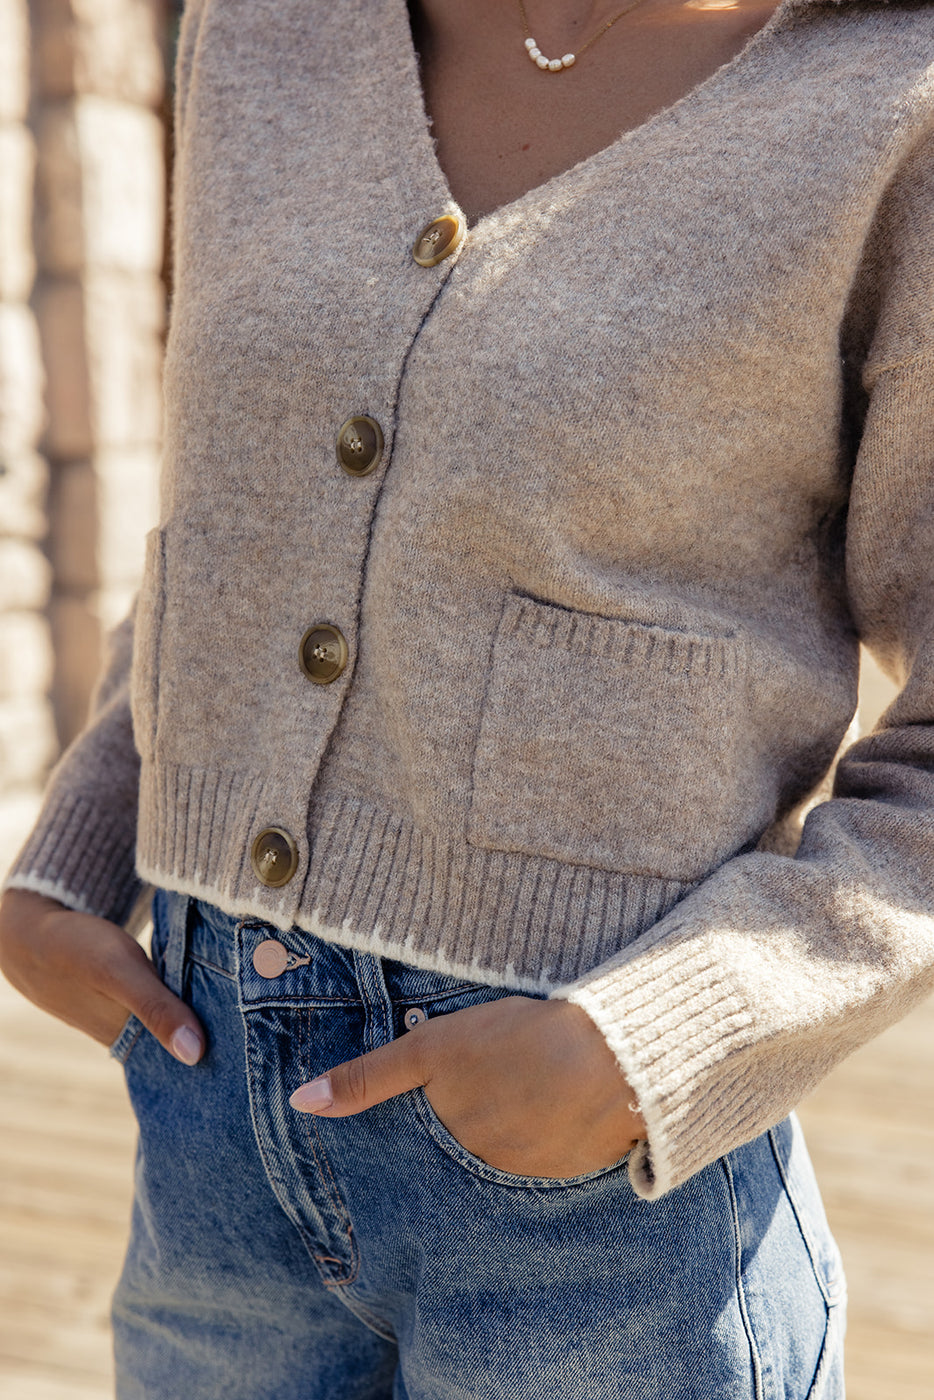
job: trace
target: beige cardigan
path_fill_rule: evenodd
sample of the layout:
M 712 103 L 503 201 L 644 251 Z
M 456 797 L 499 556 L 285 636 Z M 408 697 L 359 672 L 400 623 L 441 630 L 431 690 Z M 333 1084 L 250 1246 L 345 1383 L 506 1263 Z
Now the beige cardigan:
M 90 727 L 62 761 L 10 882 L 123 921 L 145 881 L 428 968 L 572 998 L 594 1016 L 639 1097 L 650 1139 L 630 1168 L 636 1190 L 653 1198 L 782 1117 L 837 1060 L 900 1015 L 932 985 L 934 881 L 934 8 L 788 0 L 739 56 L 668 111 L 479 222 L 441 262 L 422 267 L 411 254 L 421 227 L 457 210 L 432 151 L 404 0 L 192 0 L 184 22 L 179 59 L 175 298 L 167 356 L 163 521 L 151 536 L 135 628 L 120 631 Z M 824 775 L 854 711 L 859 638 L 906 687 L 879 727 L 840 764 L 835 797 L 810 813 L 796 859 L 780 853 L 776 833 Z

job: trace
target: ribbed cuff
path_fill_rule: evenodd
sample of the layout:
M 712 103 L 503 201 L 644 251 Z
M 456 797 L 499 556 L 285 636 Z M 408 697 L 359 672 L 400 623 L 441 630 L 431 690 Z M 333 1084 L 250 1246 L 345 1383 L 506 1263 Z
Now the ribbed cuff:
M 713 956 L 708 943 L 693 948 L 691 941 L 670 931 L 663 946 L 649 935 L 639 945 L 551 994 L 585 1009 L 610 1045 L 647 1125 L 647 1143 L 630 1156 L 629 1173 L 635 1192 L 647 1200 L 656 1200 L 724 1153 L 769 1126 L 758 1122 L 762 1096 L 755 1093 L 754 1071 L 746 1052 L 755 1039 L 752 1014 L 726 978 L 723 963 Z
M 135 829 L 81 797 L 55 794 L 53 789 L 29 838 L 7 874 L 3 888 L 19 888 L 45 894 L 74 909 L 102 917 L 124 926 L 130 918 L 143 888 L 135 870 Z

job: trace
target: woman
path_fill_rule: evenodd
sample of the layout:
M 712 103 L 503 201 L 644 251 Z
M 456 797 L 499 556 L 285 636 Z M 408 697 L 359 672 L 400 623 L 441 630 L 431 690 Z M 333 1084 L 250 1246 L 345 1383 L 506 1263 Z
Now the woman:
M 934 17 L 929 6 L 784 0 L 781 6 L 646 0 L 630 7 L 520 0 L 382 0 L 194 0 L 183 27 L 178 63 L 175 296 L 166 369 L 166 465 L 161 526 L 151 536 L 134 629 L 119 632 L 90 727 L 61 764 L 3 902 L 5 972 L 35 1001 L 94 1035 L 124 1060 L 141 1134 L 132 1240 L 114 1308 L 120 1396 L 365 1397 L 840 1397 L 843 1281 L 791 1108 L 838 1061 L 929 990 L 934 947 L 931 618 L 934 454 L 931 203 L 934 199 Z M 826 772 L 853 713 L 860 637 L 905 687 L 877 733 L 850 750 L 797 842 L 794 817 Z M 156 887 L 153 968 L 123 930 L 143 881 Z

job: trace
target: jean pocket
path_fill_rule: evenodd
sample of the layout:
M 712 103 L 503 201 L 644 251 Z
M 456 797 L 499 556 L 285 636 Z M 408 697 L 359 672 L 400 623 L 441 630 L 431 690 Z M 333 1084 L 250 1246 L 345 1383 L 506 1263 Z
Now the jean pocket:
M 156 974 L 162 982 L 165 976 L 165 955 L 171 927 L 164 906 L 166 897 L 164 891 L 155 891 L 152 907 L 152 927 L 149 948 L 149 957 Z M 109 1048 L 109 1055 L 124 1066 L 141 1038 L 148 1034 L 146 1027 L 136 1015 L 131 1013 L 127 1018 L 119 1034 Z
M 800 1128 L 793 1115 L 770 1131 L 769 1138 L 784 1188 L 812 1266 L 817 1283 L 829 1308 L 845 1301 L 846 1289 L 841 1257 L 827 1221 L 818 1186 Z
M 624 1173 L 629 1153 L 616 1162 L 590 1172 L 570 1177 L 545 1177 L 513 1173 L 490 1165 L 464 1147 L 443 1123 L 433 1109 L 423 1088 L 415 1088 L 410 1093 L 415 1112 L 423 1128 L 443 1152 L 460 1167 L 485 1182 L 507 1187 L 531 1190 L 564 1190 L 585 1187 L 614 1173 Z
M 845 1329 L 845 1307 L 841 1301 L 828 1309 L 828 1319 L 824 1342 L 815 1377 L 805 1400 L 845 1400 L 845 1388 L 843 1354 L 843 1345 Z
M 109 1055 L 118 1061 L 121 1065 L 125 1066 L 132 1052 L 142 1035 L 146 1033 L 146 1029 L 143 1023 L 136 1015 L 131 1013 L 125 1022 L 119 1034 L 109 1048 Z
M 735 1213 L 737 1290 L 756 1375 L 756 1396 L 782 1396 L 789 1400 L 842 1400 L 842 1337 L 845 1314 L 843 1275 L 836 1246 L 829 1229 L 800 1128 L 792 1115 L 773 1129 L 730 1153 L 722 1161 Z

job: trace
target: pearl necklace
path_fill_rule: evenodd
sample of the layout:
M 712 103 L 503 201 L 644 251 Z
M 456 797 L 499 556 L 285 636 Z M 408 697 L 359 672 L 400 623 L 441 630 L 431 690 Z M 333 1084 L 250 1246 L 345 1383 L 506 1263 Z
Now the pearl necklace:
M 525 48 L 531 61 L 541 70 L 556 73 L 572 66 L 577 61 L 577 54 L 569 52 L 559 59 L 548 59 L 541 51 L 531 33 L 524 0 L 517 0 L 525 33 Z M 581 47 L 579 53 L 582 54 L 588 49 L 624 16 L 636 8 L 644 0 L 630 0 L 629 4 L 608 20 L 596 34 Z

